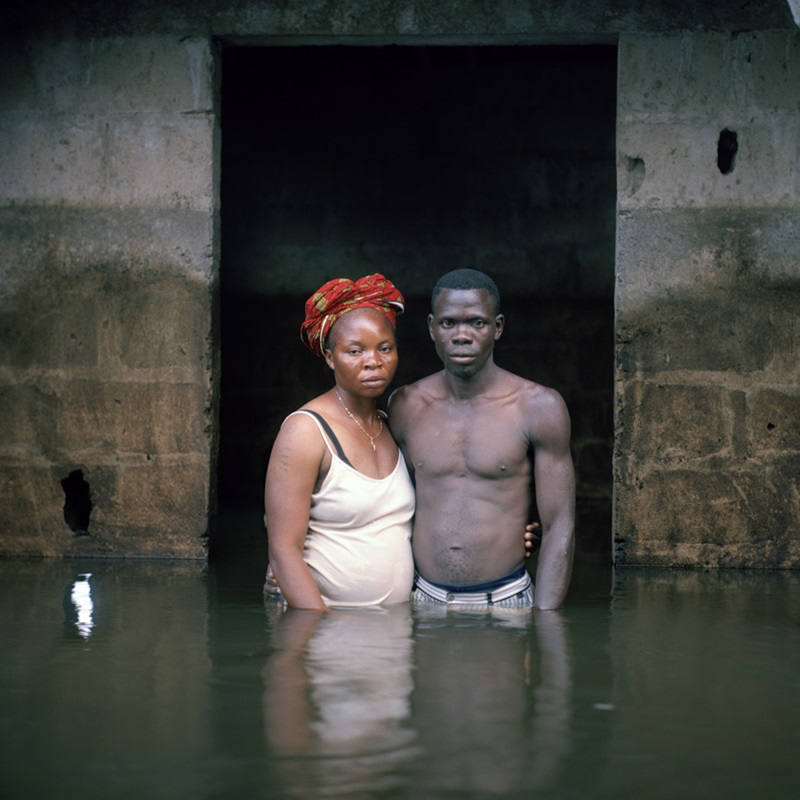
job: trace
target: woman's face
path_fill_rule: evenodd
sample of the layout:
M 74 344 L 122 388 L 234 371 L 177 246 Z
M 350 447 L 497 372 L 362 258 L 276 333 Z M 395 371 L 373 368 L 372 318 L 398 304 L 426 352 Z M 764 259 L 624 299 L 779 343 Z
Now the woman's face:
M 327 364 L 333 369 L 337 385 L 350 394 L 367 397 L 378 397 L 389 387 L 397 368 L 398 359 L 395 335 L 391 325 L 383 314 L 373 309 L 358 309 L 344 314 L 332 327 L 327 347 L 324 353 Z

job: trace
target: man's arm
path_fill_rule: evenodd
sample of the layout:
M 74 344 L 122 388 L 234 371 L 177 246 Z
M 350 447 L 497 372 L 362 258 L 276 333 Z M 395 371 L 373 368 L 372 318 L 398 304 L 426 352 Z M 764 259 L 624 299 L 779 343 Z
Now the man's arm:
M 575 475 L 570 449 L 570 422 L 567 408 L 559 394 L 553 390 L 547 390 L 537 402 L 534 441 L 534 473 L 536 488 L 536 497 L 542 528 L 542 538 L 536 575 L 534 607 L 540 610 L 556 609 L 562 605 L 570 584 L 574 552 L 575 498 Z
M 395 441 L 403 454 L 412 482 L 414 479 L 414 467 L 408 456 L 406 440 L 406 432 L 410 414 L 409 387 L 405 386 L 394 390 L 388 399 L 387 406 L 388 426 Z

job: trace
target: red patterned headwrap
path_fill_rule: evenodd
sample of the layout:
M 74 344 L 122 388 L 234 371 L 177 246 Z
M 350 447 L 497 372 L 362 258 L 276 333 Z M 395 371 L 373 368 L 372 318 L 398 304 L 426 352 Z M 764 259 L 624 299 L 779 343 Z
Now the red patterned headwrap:
M 392 283 L 379 272 L 354 281 L 343 278 L 334 279 L 324 284 L 305 303 L 305 319 L 301 325 L 300 338 L 307 347 L 318 356 L 322 356 L 325 340 L 334 324 L 341 316 L 350 311 L 362 308 L 370 308 L 380 311 L 394 328 L 397 314 L 404 311 L 404 298 Z

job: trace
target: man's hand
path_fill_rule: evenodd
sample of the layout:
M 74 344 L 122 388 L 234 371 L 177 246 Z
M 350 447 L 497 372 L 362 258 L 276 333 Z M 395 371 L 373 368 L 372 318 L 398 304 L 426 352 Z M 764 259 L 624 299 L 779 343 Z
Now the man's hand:
M 532 522 L 527 525 L 524 535 L 525 559 L 530 558 L 540 548 L 542 539 L 541 530 L 541 526 L 539 522 Z
M 263 590 L 263 594 L 270 596 L 277 597 L 281 596 L 281 591 L 273 572 L 271 563 L 268 563 Z

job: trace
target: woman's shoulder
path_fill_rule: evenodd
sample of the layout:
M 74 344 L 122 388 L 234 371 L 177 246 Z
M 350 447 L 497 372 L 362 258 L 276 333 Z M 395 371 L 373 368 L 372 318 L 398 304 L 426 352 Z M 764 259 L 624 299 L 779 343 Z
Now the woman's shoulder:
M 314 439 L 320 440 L 319 431 L 324 428 L 324 418 L 312 408 L 304 406 L 287 415 L 281 424 L 278 437 L 282 439 L 305 440 L 310 444 Z
M 323 454 L 333 447 L 345 461 L 344 454 L 339 443 L 337 432 L 340 432 L 339 425 L 335 418 L 337 409 L 331 406 L 328 398 L 323 395 L 309 402 L 286 417 L 281 428 L 281 432 L 287 429 L 287 435 Z
M 327 447 L 319 425 L 310 415 L 299 409 L 286 416 L 273 443 L 268 472 L 268 480 L 291 480 L 308 481 L 311 486 L 316 482 L 321 469 L 326 465 Z
M 327 392 L 314 398 L 303 405 L 293 413 L 304 412 L 312 412 L 324 418 L 330 418 L 334 417 L 338 408 L 337 402 L 330 392 Z

